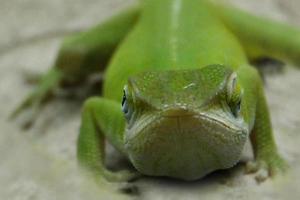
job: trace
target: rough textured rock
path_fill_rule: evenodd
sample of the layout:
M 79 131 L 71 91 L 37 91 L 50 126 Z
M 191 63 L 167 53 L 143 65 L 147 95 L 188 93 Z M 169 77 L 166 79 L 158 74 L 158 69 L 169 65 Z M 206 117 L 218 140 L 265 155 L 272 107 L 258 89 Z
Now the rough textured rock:
M 28 131 L 21 131 L 16 122 L 8 122 L 7 117 L 11 111 L 32 88 L 32 86 L 24 84 L 24 72 L 28 71 L 38 73 L 44 72 L 51 66 L 63 36 L 69 33 L 86 28 L 103 20 L 124 7 L 133 3 L 135 1 L 109 0 L 68 0 L 64 1 L 30 0 L 24 1 L 18 0 L 0 1 L 0 23 L 2 27 L 0 31 L 0 125 L 1 129 L 0 140 L 0 199 L 20 200 L 41 199 L 95 199 L 102 195 L 106 199 L 116 199 L 107 188 L 99 188 L 80 177 L 76 170 L 75 145 L 80 119 L 80 102 L 61 99 L 56 99 L 45 108 L 33 128 Z M 244 175 L 242 164 L 233 169 L 213 174 L 202 180 L 192 183 L 156 178 L 142 178 L 135 183 L 140 187 L 142 199 L 260 199 L 300 199 L 300 193 L 298 189 L 300 185 L 300 102 L 300 70 L 287 65 L 284 74 L 267 76 L 266 94 L 269 102 L 276 139 L 280 151 L 289 163 L 291 168 L 289 173 L 284 177 L 279 177 L 273 181 L 269 180 L 261 184 L 257 184 L 254 180 L 253 175 Z M 255 0 L 251 1 L 243 0 L 231 0 L 238 6 L 251 12 L 287 22 L 300 26 L 299 1 L 295 0 Z

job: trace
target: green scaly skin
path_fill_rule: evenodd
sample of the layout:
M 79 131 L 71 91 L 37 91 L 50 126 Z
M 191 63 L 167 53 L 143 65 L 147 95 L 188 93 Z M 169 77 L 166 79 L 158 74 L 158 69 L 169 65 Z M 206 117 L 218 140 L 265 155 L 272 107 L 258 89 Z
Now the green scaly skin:
M 143 0 L 139 8 L 130 10 L 88 31 L 66 39 L 57 59 L 55 73 L 54 83 L 69 80 L 76 82 L 94 72 L 103 71 L 105 64 L 110 60 L 105 71 L 105 78 L 102 97 L 94 97 L 86 101 L 83 107 L 81 127 L 77 145 L 79 163 L 99 180 L 106 181 L 125 181 L 136 177 L 136 173 L 126 171 L 111 172 L 104 165 L 105 156 L 104 143 L 105 138 L 127 157 L 140 174 L 157 176 L 167 176 L 187 180 L 198 179 L 215 170 L 230 168 L 238 162 L 246 140 L 250 136 L 256 160 L 246 166 L 249 172 L 258 172 L 257 181 L 286 170 L 286 164 L 278 154 L 272 131 L 270 119 L 261 80 L 256 69 L 249 64 L 249 60 L 261 56 L 272 56 L 299 64 L 300 52 L 300 30 L 293 27 L 252 16 L 241 11 L 222 5 L 209 3 L 203 0 Z M 38 98 L 32 98 L 30 102 L 39 102 L 43 95 L 55 88 L 53 83 L 37 90 L 43 91 Z M 27 109 L 28 103 L 19 110 Z

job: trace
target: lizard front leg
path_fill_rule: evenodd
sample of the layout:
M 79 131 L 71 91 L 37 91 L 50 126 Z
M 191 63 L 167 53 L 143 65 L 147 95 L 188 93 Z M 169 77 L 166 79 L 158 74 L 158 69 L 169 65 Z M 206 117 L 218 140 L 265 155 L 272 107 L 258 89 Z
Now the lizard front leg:
M 83 107 L 81 127 L 77 145 L 77 155 L 80 165 L 90 173 L 98 180 L 95 181 L 106 182 L 104 181 L 114 182 L 127 181 L 136 177 L 137 173 L 130 172 L 126 170 L 117 172 L 112 172 L 107 169 L 104 164 L 105 157 L 104 146 L 104 141 L 106 137 L 119 151 L 124 152 L 123 147 L 123 135 L 125 127 L 125 120 L 119 103 L 102 98 L 95 98 L 95 97 L 87 100 Z
M 263 181 L 269 176 L 273 176 L 281 172 L 283 172 L 287 169 L 287 165 L 285 161 L 281 157 L 278 153 L 276 145 L 274 139 L 273 135 L 272 130 L 268 107 L 267 106 L 265 97 L 263 91 L 262 84 L 258 85 L 258 90 L 256 112 L 255 122 L 254 127 L 250 136 L 255 158 L 255 162 L 248 162 L 246 169 L 249 172 L 258 172 L 256 179 L 259 182 Z

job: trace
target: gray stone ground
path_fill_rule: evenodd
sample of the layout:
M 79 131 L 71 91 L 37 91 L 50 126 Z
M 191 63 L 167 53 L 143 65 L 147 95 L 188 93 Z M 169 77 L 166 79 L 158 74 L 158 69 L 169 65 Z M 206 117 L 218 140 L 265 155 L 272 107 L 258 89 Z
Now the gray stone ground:
M 80 102 L 61 99 L 56 99 L 46 106 L 33 128 L 28 131 L 19 130 L 19 122 L 8 122 L 7 117 L 12 110 L 33 87 L 24 83 L 24 72 L 43 73 L 51 66 L 62 38 L 69 33 L 86 28 L 101 21 L 132 3 L 134 1 L 110 0 L 54 0 L 50 1 L 44 0 L 0 0 L 0 125 L 1 129 L 0 140 L 0 199 L 16 200 L 55 199 L 115 199 L 127 197 L 112 194 L 112 190 L 105 187 L 100 188 L 81 177 L 76 168 L 75 145 L 80 119 Z M 267 76 L 266 92 L 271 111 L 276 140 L 279 146 L 279 150 L 289 163 L 291 167 L 290 171 L 286 176 L 277 178 L 273 181 L 269 180 L 261 184 L 255 182 L 252 175 L 243 175 L 243 165 L 238 166 L 231 170 L 214 174 L 202 180 L 192 183 L 154 178 L 142 178 L 135 183 L 140 189 L 142 199 L 267 199 L 300 199 L 300 133 L 300 71 L 288 65 L 284 74 Z M 280 20 L 300 26 L 300 15 L 298 11 L 300 7 L 300 2 L 296 0 L 233 0 L 236 5 L 254 13 Z

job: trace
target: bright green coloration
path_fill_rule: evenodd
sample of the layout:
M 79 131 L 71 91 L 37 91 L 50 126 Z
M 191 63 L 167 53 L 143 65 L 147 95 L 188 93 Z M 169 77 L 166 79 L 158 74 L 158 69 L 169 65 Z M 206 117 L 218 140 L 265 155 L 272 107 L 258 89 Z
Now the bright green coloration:
M 138 15 L 138 11 L 137 8 L 133 8 L 113 18 L 108 21 L 93 28 L 88 31 L 76 34 L 65 39 L 59 52 L 53 68 L 43 77 L 40 84 L 20 105 L 11 115 L 11 118 L 15 118 L 21 111 L 29 107 L 38 108 L 51 92 L 62 82 L 66 82 L 69 84 L 75 84 L 84 80 L 91 74 L 103 71 L 112 54 L 127 33 L 131 28 L 137 19 Z
M 125 92 L 127 97 L 124 106 L 128 107 L 128 113 L 126 116 L 128 123 L 125 138 L 125 147 L 130 159 L 135 167 L 144 174 L 159 176 L 167 176 L 190 180 L 197 179 L 216 169 L 232 167 L 238 161 L 245 142 L 248 135 L 248 128 L 242 119 L 239 112 L 239 105 L 242 94 L 235 83 L 236 79 L 236 74 L 231 70 L 221 65 L 212 65 L 200 69 L 190 70 L 177 70 L 157 72 L 146 72 L 130 79 Z M 154 90 L 158 92 L 153 93 Z
M 235 9 L 209 3 L 204 0 L 143 0 L 139 9 L 133 9 L 87 32 L 67 39 L 62 48 L 56 63 L 57 81 L 77 81 L 94 72 L 101 71 L 110 57 L 111 59 L 105 72 L 105 79 L 103 87 L 103 96 L 87 100 L 83 107 L 82 122 L 78 143 L 78 158 L 81 164 L 97 175 L 97 178 L 105 177 L 108 181 L 117 181 L 131 179 L 136 175 L 125 171 L 119 172 L 109 172 L 105 166 L 104 138 L 106 138 L 121 152 L 127 156 L 137 170 L 142 174 L 158 176 L 168 176 L 188 180 L 194 180 L 202 177 L 214 170 L 232 167 L 238 162 L 246 140 L 250 136 L 255 156 L 255 163 L 248 166 L 249 171 L 266 170 L 271 175 L 284 170 L 287 166 L 278 154 L 273 137 L 269 114 L 260 78 L 256 70 L 249 63 L 249 59 L 261 56 L 273 56 L 277 58 L 284 58 L 299 64 L 300 52 L 300 31 L 289 26 L 252 16 Z M 49 91 L 55 87 L 49 85 L 43 92 Z M 31 100 L 39 101 L 40 97 Z M 124 96 L 121 109 L 122 94 Z M 294 32 L 293 37 L 287 37 Z M 261 180 L 267 177 L 257 177 Z
M 236 9 L 224 6 L 217 5 L 217 9 L 218 13 L 221 17 L 225 24 L 234 32 L 241 43 L 245 49 L 248 56 L 253 59 L 260 57 L 267 56 L 273 57 L 279 59 L 285 60 L 293 63 L 300 66 L 300 58 L 299 54 L 300 50 L 300 45 L 299 28 L 289 26 L 289 25 L 282 23 L 275 22 L 257 17 Z

